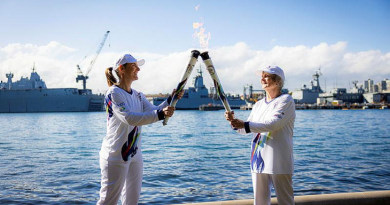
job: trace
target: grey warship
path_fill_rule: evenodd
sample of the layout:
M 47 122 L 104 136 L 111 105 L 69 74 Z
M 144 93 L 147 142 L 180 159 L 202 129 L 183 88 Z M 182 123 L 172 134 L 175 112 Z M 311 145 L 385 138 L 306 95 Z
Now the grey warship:
M 26 78 L 21 77 L 20 81 L 12 82 L 13 74 L 11 73 L 6 74 L 7 82 L 0 82 L 0 113 L 23 113 L 46 112 L 80 112 L 103 111 L 103 104 L 104 96 L 93 94 L 90 89 L 64 88 L 47 88 L 46 83 L 41 79 L 34 66 L 31 73 L 30 78 L 26 77 Z
M 202 71 L 200 67 L 197 74 L 193 80 L 192 87 L 188 87 L 185 91 L 183 97 L 177 103 L 175 108 L 178 110 L 199 110 L 201 106 L 210 105 L 219 106 L 223 109 L 222 103 L 219 98 L 215 91 L 215 88 L 212 87 L 210 90 L 211 92 L 206 88 L 203 81 Z M 227 99 L 232 109 L 238 109 L 247 103 L 238 96 L 231 95 L 227 94 Z M 154 97 L 149 99 L 152 104 L 157 105 L 161 104 L 167 97 Z
M 76 82 L 82 81 L 83 85 L 83 89 L 71 88 L 47 88 L 46 84 L 40 77 L 36 71 L 34 63 L 30 77 L 22 78 L 18 81 L 12 83 L 13 73 L 6 74 L 7 82 L 0 82 L 0 113 L 23 113 L 46 112 L 84 112 L 103 111 L 104 96 L 93 94 L 91 90 L 86 88 L 86 81 L 89 77 L 88 75 L 91 71 L 99 55 L 110 32 L 108 30 L 104 35 L 92 60 L 85 75 L 78 64 L 77 66 L 78 74 L 76 78 Z
M 312 75 L 314 80 L 310 81 L 311 85 L 312 86 L 308 87 L 305 85 L 303 85 L 301 89 L 293 91 L 292 94 L 293 100 L 294 98 L 295 103 L 302 104 L 312 104 L 317 102 L 317 98 L 318 98 L 320 94 L 324 93 L 325 92 L 321 89 L 319 81 L 319 78 L 322 74 L 320 68 Z

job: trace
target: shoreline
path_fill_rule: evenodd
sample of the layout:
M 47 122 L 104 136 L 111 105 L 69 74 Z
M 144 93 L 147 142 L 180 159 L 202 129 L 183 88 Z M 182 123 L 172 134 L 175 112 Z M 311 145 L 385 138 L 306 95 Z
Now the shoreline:
M 385 110 L 390 108 L 390 104 L 388 103 L 379 103 L 373 104 L 369 103 L 371 104 L 341 104 L 335 105 L 329 104 L 325 105 L 309 104 L 296 104 L 296 110 L 359 110 L 374 109 L 378 109 Z M 252 106 L 245 105 L 240 107 L 240 110 L 251 110 Z
M 327 194 L 313 195 L 295 196 L 295 205 L 390 205 L 390 190 L 383 190 L 381 191 L 358 192 L 346 193 Z M 180 204 L 183 205 L 253 205 L 253 199 L 247 199 L 245 200 L 240 200 L 222 201 L 212 202 L 192 203 Z M 277 200 L 274 196 L 271 200 L 271 205 L 278 205 Z M 179 205 L 178 203 L 173 205 Z

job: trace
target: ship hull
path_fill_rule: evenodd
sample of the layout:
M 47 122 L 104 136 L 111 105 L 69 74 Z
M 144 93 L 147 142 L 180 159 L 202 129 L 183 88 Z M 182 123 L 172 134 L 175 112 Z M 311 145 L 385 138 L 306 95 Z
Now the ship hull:
M 0 113 L 23 113 L 46 112 L 81 112 L 102 111 L 103 109 L 104 95 L 96 95 L 79 91 L 83 91 L 73 88 L 60 88 L 58 89 L 41 89 L 19 90 L 0 90 Z
M 296 103 L 302 104 L 304 103 L 309 104 L 313 104 L 317 102 L 317 98 L 319 97 L 320 92 L 315 92 L 308 90 L 296 90 L 298 91 L 294 91 L 292 94 L 293 99 L 297 102 Z

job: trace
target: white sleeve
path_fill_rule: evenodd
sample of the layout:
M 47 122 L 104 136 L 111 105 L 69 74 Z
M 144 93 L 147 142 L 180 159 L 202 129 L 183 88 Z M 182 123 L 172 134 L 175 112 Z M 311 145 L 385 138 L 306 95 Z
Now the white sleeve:
M 253 112 L 256 110 L 256 106 L 259 104 L 255 104 L 255 105 L 252 110 L 249 116 L 246 121 L 247 121 L 247 122 L 252 120 L 253 116 Z M 246 132 L 245 128 L 240 128 L 242 129 L 237 129 L 236 131 L 237 133 L 245 135 L 245 134 L 249 134 L 250 133 Z
M 261 123 L 249 121 L 249 126 L 250 132 L 257 133 L 267 132 L 271 132 L 277 130 L 278 130 L 285 126 L 290 120 L 295 118 L 295 104 L 292 98 L 290 97 L 285 98 L 287 99 L 283 99 L 277 107 L 272 111 L 271 116 L 270 118 Z
M 140 113 L 132 112 L 130 111 L 130 107 L 131 106 L 126 103 L 125 95 L 124 97 L 123 94 L 112 91 L 109 95 L 108 97 L 111 98 L 112 104 L 111 103 L 113 114 L 117 116 L 122 122 L 127 123 L 134 126 L 139 126 L 153 123 L 159 120 L 159 117 L 157 111 L 153 110 L 148 112 Z
M 143 111 L 146 112 L 152 111 L 155 110 L 161 110 L 169 105 L 166 100 L 159 105 L 157 106 L 153 105 L 150 101 L 147 100 L 143 93 L 140 93 L 143 106 Z

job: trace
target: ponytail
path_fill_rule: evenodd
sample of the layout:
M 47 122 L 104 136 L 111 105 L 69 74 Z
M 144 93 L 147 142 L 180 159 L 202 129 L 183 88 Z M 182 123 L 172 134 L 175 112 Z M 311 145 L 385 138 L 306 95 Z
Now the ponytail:
M 110 87 L 115 84 L 117 83 L 117 81 L 112 72 L 113 68 L 111 67 L 110 67 L 106 69 L 105 73 L 108 85 Z

